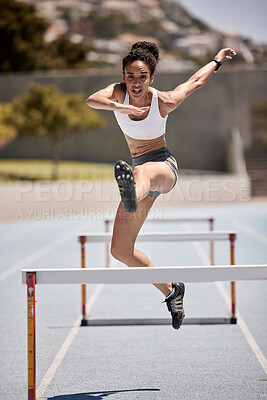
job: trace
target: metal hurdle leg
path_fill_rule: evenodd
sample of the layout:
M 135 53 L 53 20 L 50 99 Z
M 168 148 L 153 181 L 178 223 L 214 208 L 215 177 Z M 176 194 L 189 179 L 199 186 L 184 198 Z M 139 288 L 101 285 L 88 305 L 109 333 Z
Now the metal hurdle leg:
M 106 243 L 106 267 L 109 268 L 110 266 L 110 256 L 109 247 L 109 243 Z M 110 222 L 109 220 L 105 220 L 105 232 L 108 233 L 109 231 L 109 222 Z
M 212 241 L 210 241 L 210 261 L 211 265 L 214 265 L 214 242 Z M 210 231 L 212 232 L 214 229 L 214 218 L 210 218 L 209 221 Z
M 27 315 L 28 337 L 28 400 L 36 400 L 36 344 L 35 321 L 35 290 L 36 276 L 35 272 L 27 273 Z
M 83 284 L 81 286 L 82 308 L 82 320 L 81 325 L 84 325 L 84 323 L 86 316 L 86 286 L 87 285 Z M 81 236 L 80 238 L 81 248 L 81 268 L 85 268 L 85 246 L 86 240 L 85 236 Z
M 235 316 L 236 310 L 236 297 L 235 282 L 233 281 L 231 281 L 231 305 L 232 303 L 231 312 L 232 312 L 231 317 L 231 322 L 232 324 L 236 324 L 237 323 L 236 314 Z M 231 265 L 235 265 L 235 246 L 236 234 L 230 234 L 230 251 Z

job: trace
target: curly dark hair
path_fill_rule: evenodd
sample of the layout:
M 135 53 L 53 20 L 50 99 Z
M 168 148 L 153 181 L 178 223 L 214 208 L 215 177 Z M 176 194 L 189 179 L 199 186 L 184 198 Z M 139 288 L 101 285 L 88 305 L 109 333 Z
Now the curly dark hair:
M 122 65 L 123 72 L 124 72 L 126 67 L 135 61 L 138 60 L 142 61 L 149 67 L 151 75 L 153 75 L 155 71 L 157 63 L 158 63 L 159 59 L 159 50 L 155 43 L 144 41 L 140 41 L 133 44 L 129 53 L 123 58 Z

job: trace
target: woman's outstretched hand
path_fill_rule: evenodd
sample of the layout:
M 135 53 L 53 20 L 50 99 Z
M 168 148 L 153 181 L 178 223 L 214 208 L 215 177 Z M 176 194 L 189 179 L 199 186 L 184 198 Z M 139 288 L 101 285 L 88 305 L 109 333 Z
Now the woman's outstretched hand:
M 221 49 L 215 57 L 218 60 L 222 62 L 226 59 L 227 60 L 233 59 L 231 58 L 236 55 L 236 51 L 234 49 L 230 48 L 223 48 L 225 49 Z
M 140 107 L 140 108 L 130 105 L 126 105 L 118 103 L 115 103 L 115 111 L 124 114 L 126 114 L 140 116 L 142 115 L 149 110 L 149 106 L 145 107 Z

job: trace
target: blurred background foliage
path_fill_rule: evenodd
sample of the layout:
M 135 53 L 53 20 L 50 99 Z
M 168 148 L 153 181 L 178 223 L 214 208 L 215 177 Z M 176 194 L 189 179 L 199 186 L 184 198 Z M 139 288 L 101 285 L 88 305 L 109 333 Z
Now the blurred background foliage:
M 15 127 L 11 121 L 12 121 L 12 105 L 9 103 L 0 103 L 0 149 L 4 147 L 10 142 L 15 139 L 18 133 L 17 129 Z
M 86 66 L 85 58 L 86 48 L 82 43 L 72 43 L 67 36 L 63 35 L 51 42 L 45 42 L 44 36 L 50 24 L 47 20 L 37 15 L 33 5 L 11 0 L 0 0 L 0 41 L 1 45 L 0 60 L 0 71 L 5 72 L 11 72 L 56 69 L 81 68 Z
M 105 126 L 105 120 L 94 110 L 86 106 L 83 94 L 64 94 L 56 87 L 52 85 L 45 86 L 32 83 L 28 87 L 28 91 L 23 95 L 17 97 L 10 103 L 0 105 L 3 111 L 1 120 L 4 128 L 0 137 L 2 140 L 3 145 L 15 138 L 17 134 L 22 135 L 36 135 L 40 136 L 49 135 L 51 150 L 51 155 L 54 165 L 52 173 L 52 179 L 56 179 L 58 172 L 58 166 L 60 158 L 60 149 L 62 142 L 78 132 L 98 129 Z

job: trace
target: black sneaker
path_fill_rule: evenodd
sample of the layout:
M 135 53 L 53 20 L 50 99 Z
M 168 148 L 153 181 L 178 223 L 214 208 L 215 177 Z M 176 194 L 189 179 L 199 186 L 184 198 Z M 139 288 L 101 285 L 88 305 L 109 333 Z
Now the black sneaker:
M 175 292 L 167 299 L 165 299 L 166 304 L 168 309 L 172 316 L 172 325 L 174 329 L 179 329 L 182 324 L 185 315 L 183 307 L 183 299 L 185 291 L 185 287 L 184 283 L 172 283 L 172 285 L 175 290 Z
M 114 169 L 115 178 L 118 184 L 119 189 L 121 197 L 125 210 L 130 213 L 134 213 L 137 208 L 137 201 L 135 189 L 135 183 L 133 173 L 131 167 L 124 161 L 120 160 L 116 162 Z

